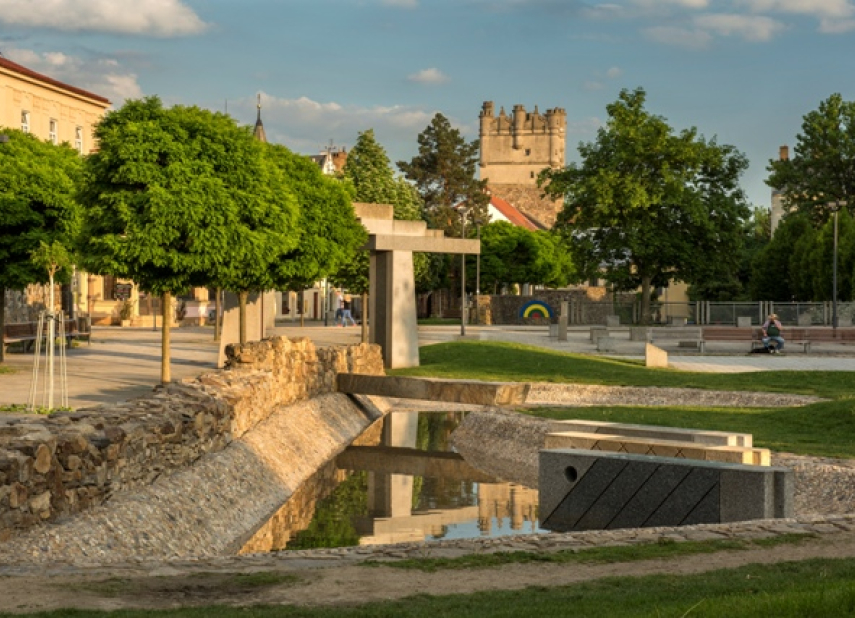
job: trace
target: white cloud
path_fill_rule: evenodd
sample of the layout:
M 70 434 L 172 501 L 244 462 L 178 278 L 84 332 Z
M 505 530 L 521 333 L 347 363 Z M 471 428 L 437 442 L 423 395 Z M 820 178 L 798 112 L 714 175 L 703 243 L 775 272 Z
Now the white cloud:
M 165 37 L 198 34 L 208 27 L 194 11 L 179 0 L 40 0 L 36 3 L 31 0 L 0 0 L 0 22 L 11 26 L 44 28 L 68 31 L 89 31 L 147 35 Z
M 694 9 L 703 9 L 709 7 L 709 0 L 634 0 L 634 3 L 642 7 L 659 8 L 669 5 L 685 8 Z
M 756 15 L 720 14 L 708 14 L 699 16 L 694 19 L 695 25 L 702 30 L 714 33 L 721 36 L 737 36 L 748 41 L 761 42 L 769 41 L 778 33 L 785 29 L 784 24 L 769 17 Z
M 379 140 L 389 151 L 390 158 L 394 161 L 396 156 L 403 156 L 416 144 L 416 136 L 428 126 L 436 112 L 413 107 L 399 105 L 364 107 L 316 101 L 305 96 L 293 99 L 278 98 L 262 92 L 262 118 L 269 141 L 282 144 L 299 153 L 315 153 L 332 138 L 338 146 L 352 146 L 355 142 L 358 132 L 373 128 Z M 229 109 L 233 116 L 248 123 L 255 120 L 256 99 L 252 97 L 229 103 Z
M 596 91 L 604 89 L 606 87 L 602 82 L 590 80 L 583 83 L 583 88 L 588 91 Z
M 855 30 L 855 19 L 836 19 L 828 18 L 820 20 L 820 31 L 824 33 L 833 34 L 840 34 L 850 32 Z
M 440 84 L 448 81 L 450 79 L 438 69 L 434 68 L 428 68 L 408 76 L 408 80 L 422 84 L 433 85 Z
M 645 37 L 656 42 L 694 50 L 703 49 L 709 46 L 713 39 L 711 34 L 703 30 L 664 26 L 646 28 L 642 32 Z
M 17 48 L 10 44 L 0 41 L 0 47 L 5 57 L 32 70 L 69 85 L 86 90 L 94 94 L 105 97 L 111 101 L 114 107 L 120 107 L 125 99 L 142 97 L 144 94 L 137 80 L 137 75 L 129 69 L 123 67 L 116 58 L 85 58 L 68 55 L 62 52 L 50 52 L 38 53 L 31 50 Z
M 819 17 L 834 17 L 843 18 L 852 16 L 855 12 L 855 7 L 850 0 L 737 0 L 737 4 L 743 6 L 756 13 L 766 13 L 775 12 L 807 15 Z
M 606 71 L 606 76 L 611 79 L 615 79 L 621 76 L 624 72 L 618 67 L 611 67 Z
M 738 4 L 756 13 L 766 13 L 773 12 L 809 16 L 819 20 L 819 32 L 834 34 L 849 32 L 855 30 L 855 4 L 850 0 L 738 0 Z
M 412 9 L 418 7 L 418 0 L 381 0 L 381 4 L 392 7 Z

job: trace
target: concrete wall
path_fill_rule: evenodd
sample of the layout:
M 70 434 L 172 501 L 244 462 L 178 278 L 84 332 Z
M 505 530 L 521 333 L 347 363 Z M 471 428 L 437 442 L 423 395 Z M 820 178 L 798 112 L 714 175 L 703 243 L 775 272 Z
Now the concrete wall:
M 0 542 L 25 529 L 97 506 L 130 489 L 147 487 L 159 478 L 185 468 L 207 455 L 223 451 L 229 444 L 244 437 L 267 420 L 275 410 L 334 391 L 337 372 L 384 373 L 379 347 L 365 344 L 317 350 L 309 339 L 276 338 L 228 348 L 227 370 L 157 388 L 151 396 L 116 404 L 45 416 L 25 415 L 0 415 Z M 277 425 L 277 431 L 287 432 L 291 423 Z M 358 430 L 364 418 L 346 436 Z

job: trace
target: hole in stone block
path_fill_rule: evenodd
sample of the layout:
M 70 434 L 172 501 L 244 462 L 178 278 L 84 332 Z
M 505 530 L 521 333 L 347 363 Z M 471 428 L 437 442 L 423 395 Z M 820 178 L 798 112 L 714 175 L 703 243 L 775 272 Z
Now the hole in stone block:
M 575 467 L 571 466 L 567 466 L 565 469 L 565 476 L 569 482 L 574 483 L 578 480 L 578 473 Z

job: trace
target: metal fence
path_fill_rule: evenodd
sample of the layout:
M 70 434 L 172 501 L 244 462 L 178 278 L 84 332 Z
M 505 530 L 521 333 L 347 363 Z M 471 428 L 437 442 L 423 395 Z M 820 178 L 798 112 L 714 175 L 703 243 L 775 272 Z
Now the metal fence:
M 661 325 L 676 324 L 751 326 L 760 326 L 771 313 L 776 313 L 782 323 L 789 326 L 832 326 L 833 306 L 832 302 L 803 302 L 780 303 L 770 301 L 748 302 L 724 302 L 698 301 L 692 302 L 651 303 L 651 323 Z M 571 306 L 570 324 L 604 324 L 603 315 L 617 315 L 621 324 L 641 323 L 641 309 L 639 301 L 622 303 L 594 302 L 577 302 Z M 855 313 L 855 302 L 837 302 L 838 326 L 851 326 Z

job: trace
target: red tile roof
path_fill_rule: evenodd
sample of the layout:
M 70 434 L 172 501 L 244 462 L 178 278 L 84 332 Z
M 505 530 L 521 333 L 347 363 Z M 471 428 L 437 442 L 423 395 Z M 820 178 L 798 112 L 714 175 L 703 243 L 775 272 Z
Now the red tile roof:
M 87 91 L 64 83 L 26 68 L 3 57 L 0 57 L 0 67 L 4 68 L 22 75 L 79 95 L 104 103 L 106 107 L 112 103 L 106 98 Z
M 536 225 L 522 213 L 506 201 L 496 196 L 491 196 L 490 204 L 497 210 L 511 223 L 516 226 L 531 230 L 536 230 L 540 228 Z

